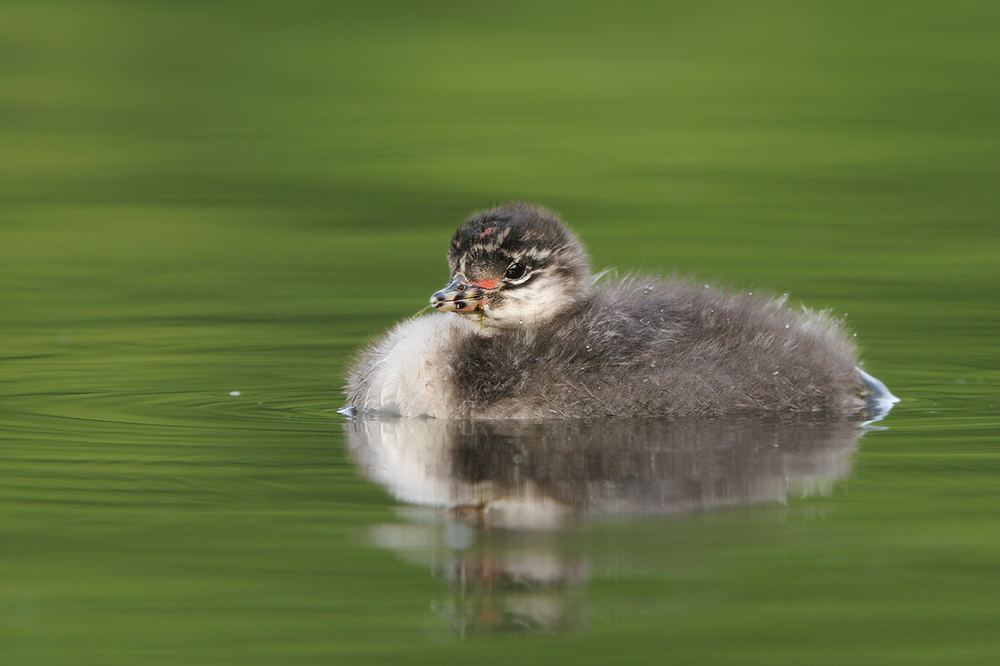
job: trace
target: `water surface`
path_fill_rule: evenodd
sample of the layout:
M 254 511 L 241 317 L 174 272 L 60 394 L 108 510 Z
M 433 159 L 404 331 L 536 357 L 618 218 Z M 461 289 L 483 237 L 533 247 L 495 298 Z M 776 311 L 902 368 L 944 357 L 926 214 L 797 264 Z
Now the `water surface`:
M 0 13 L 0 661 L 13 664 L 258 663 L 662 663 L 666 655 L 687 663 L 993 663 L 1000 650 L 1000 413 L 998 409 L 1000 98 L 995 3 L 762 6 L 632 3 L 616 9 L 516 3 L 494 10 L 431 4 L 418 10 L 383 2 L 357 9 L 296 3 L 285 7 L 7 3 Z M 514 197 L 558 209 L 587 245 L 595 268 L 680 273 L 750 291 L 764 287 L 843 316 L 861 345 L 866 368 L 903 400 L 876 430 L 834 429 L 818 439 L 780 438 L 778 447 L 736 446 L 732 432 L 661 449 L 647 429 L 632 437 L 631 456 L 611 456 L 598 445 L 564 456 L 558 438 L 487 432 L 504 487 L 559 499 L 574 509 L 544 527 L 487 525 L 474 495 L 462 511 L 442 511 L 373 475 L 339 409 L 344 368 L 364 342 L 422 308 L 447 276 L 445 252 L 452 231 L 469 212 Z M 484 488 L 490 457 L 466 444 L 447 468 L 462 474 L 456 493 Z M 586 473 L 549 484 L 560 464 Z

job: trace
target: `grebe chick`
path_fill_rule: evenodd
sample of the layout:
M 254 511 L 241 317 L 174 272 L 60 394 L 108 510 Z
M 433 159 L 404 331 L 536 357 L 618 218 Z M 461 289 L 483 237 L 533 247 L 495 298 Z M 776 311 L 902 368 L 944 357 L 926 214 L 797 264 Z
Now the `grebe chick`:
M 594 282 L 582 244 L 549 210 L 515 202 L 473 215 L 456 232 L 449 247 L 450 283 L 430 299 L 433 307 L 441 311 L 404 321 L 369 347 L 349 372 L 346 413 L 368 412 L 461 419 L 637 417 L 806 412 L 853 414 L 897 401 L 880 382 L 859 369 L 856 348 L 834 319 L 823 313 L 788 309 L 781 300 L 724 291 L 684 280 L 637 277 Z

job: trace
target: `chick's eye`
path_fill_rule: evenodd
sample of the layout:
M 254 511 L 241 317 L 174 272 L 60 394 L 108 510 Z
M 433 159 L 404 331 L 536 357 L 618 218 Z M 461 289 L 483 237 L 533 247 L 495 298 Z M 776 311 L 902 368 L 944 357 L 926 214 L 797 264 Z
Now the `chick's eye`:
M 511 280 L 516 280 L 521 278 L 527 273 L 527 268 L 522 264 L 518 263 L 514 263 L 506 270 L 505 278 Z

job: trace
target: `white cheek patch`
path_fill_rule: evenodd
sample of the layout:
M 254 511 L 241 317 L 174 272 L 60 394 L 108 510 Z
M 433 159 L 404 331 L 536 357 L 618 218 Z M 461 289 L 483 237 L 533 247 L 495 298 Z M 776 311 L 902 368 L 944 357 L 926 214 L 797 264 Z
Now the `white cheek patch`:
M 575 295 L 569 291 L 549 274 L 540 274 L 530 284 L 522 288 L 503 292 L 504 298 L 496 307 L 489 308 L 488 314 L 500 325 L 517 324 L 528 324 L 550 318 L 573 303 Z

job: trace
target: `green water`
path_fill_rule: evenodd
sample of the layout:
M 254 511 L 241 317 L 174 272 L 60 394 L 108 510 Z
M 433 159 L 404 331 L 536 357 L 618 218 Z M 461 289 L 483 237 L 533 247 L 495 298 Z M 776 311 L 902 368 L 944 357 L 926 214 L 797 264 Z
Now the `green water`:
M 0 664 L 579 663 L 809 663 L 988 664 L 1000 653 L 1000 187 L 1000 14 L 995 3 L 618 3 L 515 3 L 489 10 L 456 3 L 333 5 L 12 2 L 0 5 Z M 352 352 L 393 323 L 419 310 L 448 277 L 444 253 L 453 229 L 469 212 L 513 197 L 540 202 L 559 210 L 588 246 L 595 267 L 677 272 L 750 290 L 765 286 L 812 306 L 842 312 L 862 346 L 867 368 L 903 399 L 881 426 L 861 437 L 846 475 L 800 496 L 689 513 L 592 518 L 556 530 L 473 530 L 468 551 L 451 551 L 440 512 L 404 504 L 366 476 L 348 451 L 339 388 Z M 560 562 L 564 577 L 524 602 L 558 619 L 536 631 L 463 631 L 446 564 L 463 553 L 480 564 L 525 552 Z M 464 598 L 481 615 L 507 598 L 486 586 Z

